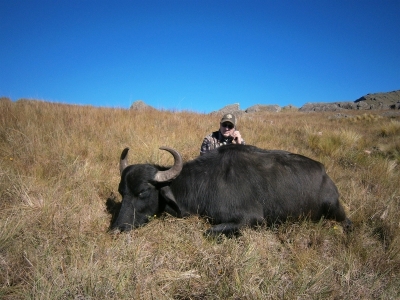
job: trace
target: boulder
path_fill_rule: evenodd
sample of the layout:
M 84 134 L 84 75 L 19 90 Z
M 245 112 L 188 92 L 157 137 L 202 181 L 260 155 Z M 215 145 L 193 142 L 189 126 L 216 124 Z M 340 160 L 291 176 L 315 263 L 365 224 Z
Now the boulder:
M 141 111 L 144 110 L 154 110 L 156 109 L 149 105 L 147 105 L 144 101 L 140 100 L 136 100 L 131 106 L 130 109 L 135 110 Z
M 244 110 L 240 110 L 240 106 L 239 103 L 234 103 L 236 104 L 232 104 L 225 106 L 222 108 L 220 110 L 211 112 L 211 114 L 214 114 L 223 115 L 227 113 L 231 113 L 235 115 L 235 116 L 239 116 L 246 112 L 242 111 Z
M 271 112 L 279 112 L 283 109 L 278 105 L 262 105 L 259 104 L 252 106 L 246 109 L 246 113 L 261 112 L 266 112 L 264 111 Z
M 358 101 L 360 102 L 355 102 L 356 106 L 358 110 L 370 110 L 371 108 L 371 104 L 370 106 L 367 102 L 363 101 Z
M 337 103 L 338 107 L 339 107 L 343 109 L 348 109 L 350 110 L 357 109 L 357 104 L 353 102 L 339 102 Z

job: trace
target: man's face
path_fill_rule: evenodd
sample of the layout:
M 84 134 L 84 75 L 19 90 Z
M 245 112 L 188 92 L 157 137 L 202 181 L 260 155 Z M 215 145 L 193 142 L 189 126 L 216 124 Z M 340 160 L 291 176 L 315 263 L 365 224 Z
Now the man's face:
M 220 123 L 220 131 L 222 135 L 226 138 L 227 138 L 232 135 L 235 130 L 234 125 L 232 123 L 228 122 L 222 122 L 224 123 Z

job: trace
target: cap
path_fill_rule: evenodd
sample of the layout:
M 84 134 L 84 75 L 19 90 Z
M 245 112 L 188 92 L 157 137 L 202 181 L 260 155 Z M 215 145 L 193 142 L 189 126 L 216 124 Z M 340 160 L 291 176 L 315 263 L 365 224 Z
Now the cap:
M 236 119 L 234 115 L 230 113 L 226 114 L 222 117 L 222 118 L 220 122 L 220 123 L 229 122 L 233 124 L 235 127 L 236 125 Z

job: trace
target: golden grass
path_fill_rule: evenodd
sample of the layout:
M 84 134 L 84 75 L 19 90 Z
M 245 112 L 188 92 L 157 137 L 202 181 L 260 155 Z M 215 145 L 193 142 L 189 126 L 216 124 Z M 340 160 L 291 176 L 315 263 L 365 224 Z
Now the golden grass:
M 337 223 L 331 221 L 286 223 L 276 228 L 245 229 L 239 238 L 214 241 L 202 237 L 209 224 L 195 216 L 180 220 L 169 216 L 152 220 L 147 226 L 115 237 L 107 232 L 111 217 L 106 209 L 106 200 L 114 194 L 120 200 L 117 190 L 119 181 L 119 156 L 123 148 L 130 146 L 130 163 L 153 163 L 168 165 L 172 163 L 171 155 L 157 149 L 163 145 L 176 148 L 186 160 L 196 158 L 204 135 L 218 128 L 218 116 L 184 112 L 152 111 L 139 112 L 127 110 L 54 104 L 40 101 L 20 100 L 14 103 L 2 97 L 0 106 L 0 299 L 398 299 L 400 295 L 400 192 L 399 121 L 372 114 L 366 115 L 356 112 L 348 119 L 333 119 L 330 113 L 302 113 L 298 112 L 256 113 L 242 116 L 239 121 L 239 129 L 247 143 L 263 148 L 289 150 L 322 161 L 339 189 L 342 201 L 355 225 L 355 231 L 347 237 Z

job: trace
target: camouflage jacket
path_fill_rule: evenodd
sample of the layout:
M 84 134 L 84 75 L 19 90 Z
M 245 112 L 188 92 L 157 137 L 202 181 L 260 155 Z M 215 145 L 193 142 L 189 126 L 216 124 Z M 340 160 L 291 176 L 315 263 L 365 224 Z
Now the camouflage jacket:
M 219 130 L 210 134 L 205 137 L 201 146 L 200 152 L 200 156 L 207 152 L 211 150 L 215 149 L 223 145 L 231 144 L 236 142 L 231 138 L 226 138 L 221 134 Z M 242 138 L 242 143 L 240 144 L 245 144 L 245 142 Z

